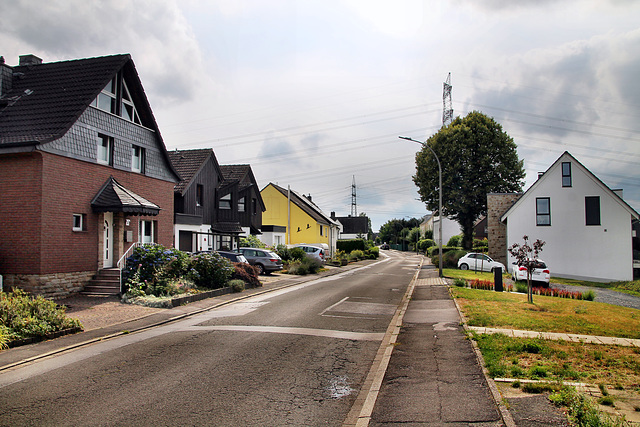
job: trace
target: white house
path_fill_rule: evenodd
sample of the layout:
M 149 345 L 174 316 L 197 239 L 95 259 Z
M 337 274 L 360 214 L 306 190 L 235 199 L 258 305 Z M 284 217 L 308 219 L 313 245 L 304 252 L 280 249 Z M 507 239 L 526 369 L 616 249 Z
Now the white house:
M 450 239 L 454 236 L 460 235 L 462 232 L 461 226 L 458 222 L 447 217 L 443 217 L 442 224 L 442 233 L 443 237 L 442 241 L 442 245 L 446 246 Z M 432 222 L 433 240 L 437 243 L 439 242 L 439 238 L 440 216 L 432 216 Z
M 601 181 L 569 153 L 565 151 L 551 166 L 500 218 L 506 225 L 507 248 L 514 243 L 522 243 L 524 234 L 532 242 L 538 239 L 546 242 L 540 256 L 549 266 L 552 276 L 604 282 L 612 281 L 633 280 L 632 220 L 640 218 L 639 214 L 622 199 L 620 191 L 613 191 Z M 514 259 L 507 254 L 509 271 Z

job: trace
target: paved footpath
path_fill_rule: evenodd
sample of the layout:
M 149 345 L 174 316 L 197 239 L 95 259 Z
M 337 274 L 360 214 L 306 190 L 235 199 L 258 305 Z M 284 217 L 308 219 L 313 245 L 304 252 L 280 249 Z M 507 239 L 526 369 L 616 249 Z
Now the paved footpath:
M 514 425 L 508 413 L 501 414 L 470 340 L 466 339 L 456 307 L 443 280 L 437 277 L 437 271 L 431 266 L 425 266 L 420 273 L 410 302 L 402 322 L 402 327 L 377 399 L 369 424 L 374 426 L 407 425 L 439 425 L 456 426 L 481 425 L 485 426 Z M 503 420 L 503 415 L 507 416 L 508 420 Z

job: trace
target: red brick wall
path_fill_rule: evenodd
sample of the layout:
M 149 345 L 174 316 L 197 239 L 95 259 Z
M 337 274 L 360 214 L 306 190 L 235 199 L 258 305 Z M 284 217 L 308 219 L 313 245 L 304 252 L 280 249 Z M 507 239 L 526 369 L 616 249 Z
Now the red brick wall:
M 51 154 L 38 152 L 27 156 L 0 157 L 0 189 L 0 206 L 6 201 L 10 204 L 0 209 L 0 273 L 41 274 L 97 270 L 100 256 L 98 235 L 102 233 L 100 215 L 91 211 L 91 201 L 111 175 L 122 185 L 159 206 L 161 210 L 159 215 L 150 217 L 129 216 L 130 226 L 124 229 L 133 231 L 134 241 L 138 239 L 138 222 L 140 218 L 158 221 L 157 242 L 170 247 L 173 241 L 173 183 L 152 178 L 132 172 L 122 171 L 109 167 Z M 73 213 L 86 215 L 85 232 L 72 232 Z M 28 216 L 28 224 L 15 226 L 16 219 L 22 217 L 22 212 L 31 210 L 35 213 Z M 9 230 L 5 232 L 3 224 L 8 224 Z M 2 258 L 8 258 L 8 262 L 4 263 Z M 26 245 L 28 250 L 19 248 Z M 12 170 L 10 175 L 4 170 Z M 38 203 L 38 196 L 43 202 Z
M 41 198 L 42 192 L 41 177 L 42 159 L 39 153 L 28 153 L 0 156 L 0 274 L 11 272 L 25 274 L 40 271 L 40 244 Z

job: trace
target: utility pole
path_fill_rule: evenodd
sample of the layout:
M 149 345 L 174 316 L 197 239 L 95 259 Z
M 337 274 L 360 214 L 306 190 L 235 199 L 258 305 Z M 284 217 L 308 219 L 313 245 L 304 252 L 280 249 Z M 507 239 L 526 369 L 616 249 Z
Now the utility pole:
M 351 216 L 353 217 L 357 217 L 357 211 L 356 192 L 356 188 L 355 175 L 353 175 L 352 185 L 351 206 Z
M 447 78 L 443 85 L 443 107 L 442 126 L 444 127 L 448 125 L 452 122 L 453 118 L 452 98 L 451 93 L 452 88 L 451 81 L 451 73 L 449 73 Z

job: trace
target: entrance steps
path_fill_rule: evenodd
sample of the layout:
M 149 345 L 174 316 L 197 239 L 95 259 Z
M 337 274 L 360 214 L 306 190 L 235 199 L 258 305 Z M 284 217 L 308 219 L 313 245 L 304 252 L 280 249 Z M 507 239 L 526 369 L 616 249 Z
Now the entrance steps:
M 118 295 L 120 292 L 120 270 L 117 268 L 100 269 L 95 276 L 88 282 L 81 294 L 85 295 L 102 296 Z

